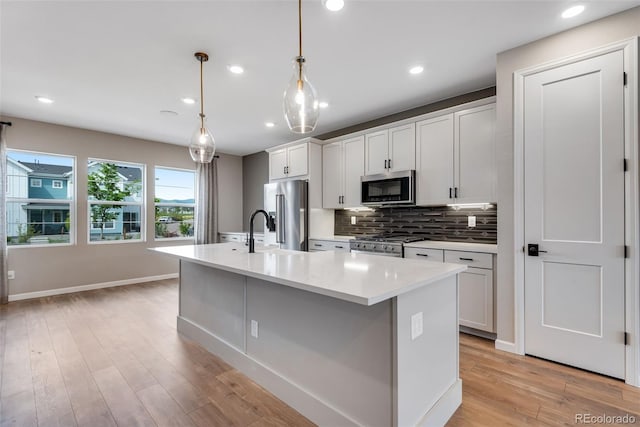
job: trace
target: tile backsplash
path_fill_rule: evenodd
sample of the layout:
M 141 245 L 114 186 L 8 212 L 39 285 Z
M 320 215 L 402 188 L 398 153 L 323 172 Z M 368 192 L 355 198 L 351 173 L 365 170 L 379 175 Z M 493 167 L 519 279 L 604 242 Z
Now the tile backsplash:
M 497 243 L 497 207 L 493 205 L 485 210 L 480 208 L 455 210 L 451 207 L 442 206 L 436 207 L 409 207 L 385 208 L 363 211 L 335 210 L 335 235 L 352 235 L 356 236 L 388 233 L 417 235 L 428 240 L 437 240 L 463 242 L 492 243 Z M 471 215 L 476 216 L 476 227 L 469 228 L 467 218 Z M 355 217 L 356 225 L 351 225 L 351 217 Z

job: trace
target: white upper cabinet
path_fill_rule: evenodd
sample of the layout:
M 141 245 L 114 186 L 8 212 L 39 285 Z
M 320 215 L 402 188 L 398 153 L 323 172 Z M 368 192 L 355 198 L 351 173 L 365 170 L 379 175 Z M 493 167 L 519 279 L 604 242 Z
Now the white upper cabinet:
M 370 175 L 381 174 L 389 172 L 415 169 L 415 123 L 404 125 L 370 133 L 365 135 L 365 175 Z
M 286 178 L 287 154 L 287 149 L 283 148 L 273 152 L 269 153 L 269 162 L 270 180 Z
M 300 177 L 308 175 L 309 167 L 309 143 L 306 142 L 294 145 L 272 151 L 269 154 L 270 170 L 270 180 Z
M 418 205 L 440 205 L 450 203 L 479 203 L 495 202 L 496 171 L 495 164 L 495 104 L 489 104 L 425 120 L 417 123 L 417 145 L 416 149 L 417 165 L 417 193 L 416 197 Z
M 341 208 L 341 200 L 343 193 L 343 172 L 344 164 L 342 142 L 336 142 L 322 146 L 323 164 L 323 200 L 322 204 L 324 209 L 332 209 Z
M 455 145 L 456 167 L 455 178 L 457 191 L 456 203 L 496 202 L 495 131 L 496 112 L 494 103 L 492 104 L 455 113 Z
M 323 146 L 323 208 L 330 209 L 356 207 L 360 205 L 361 199 L 361 191 L 360 178 L 364 174 L 365 144 L 364 135 Z
M 416 180 L 416 204 L 421 205 L 442 205 L 452 202 L 454 171 L 454 120 L 453 113 L 438 117 L 417 123 L 417 134 L 416 155 L 417 159 Z
M 414 170 L 416 167 L 415 153 L 416 142 L 415 123 L 405 125 L 396 127 L 389 129 L 389 159 L 388 170 L 392 172 L 399 171 Z

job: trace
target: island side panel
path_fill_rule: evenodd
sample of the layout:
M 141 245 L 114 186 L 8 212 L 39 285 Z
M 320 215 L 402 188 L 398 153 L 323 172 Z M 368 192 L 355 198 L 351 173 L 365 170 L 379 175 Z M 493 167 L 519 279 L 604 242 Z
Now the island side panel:
M 369 426 L 392 426 L 392 381 L 392 324 L 391 301 L 386 301 L 369 307 L 295 289 L 247 277 L 247 355 L 267 366 L 357 423 Z M 258 339 L 250 335 L 250 320 L 258 321 Z M 311 419 L 322 425 L 322 420 Z
M 397 414 L 397 426 L 434 425 L 444 425 L 461 402 L 461 383 L 459 379 L 457 280 L 457 274 L 397 297 L 394 303 L 396 372 L 395 377 L 395 410 Z M 423 319 L 421 335 L 412 340 L 412 317 L 421 311 Z
M 180 265 L 180 303 L 179 312 L 181 317 L 201 327 L 241 351 L 245 351 L 245 294 L 245 276 L 224 271 L 181 260 Z

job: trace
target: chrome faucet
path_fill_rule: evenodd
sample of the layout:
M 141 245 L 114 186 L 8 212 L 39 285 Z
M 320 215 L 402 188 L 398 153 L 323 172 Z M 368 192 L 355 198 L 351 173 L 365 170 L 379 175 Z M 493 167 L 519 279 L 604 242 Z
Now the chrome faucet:
M 275 231 L 275 219 L 271 216 L 264 210 L 257 210 L 251 215 L 250 220 L 249 243 L 249 253 L 255 253 L 254 231 L 253 226 L 254 218 L 256 214 L 261 213 L 265 216 L 266 222 L 267 227 L 269 231 Z

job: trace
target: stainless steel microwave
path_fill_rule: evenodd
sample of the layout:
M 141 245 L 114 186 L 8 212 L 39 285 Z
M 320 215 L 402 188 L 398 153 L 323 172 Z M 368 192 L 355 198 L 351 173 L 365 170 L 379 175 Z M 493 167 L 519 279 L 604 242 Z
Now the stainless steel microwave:
M 365 206 L 380 206 L 415 205 L 415 170 L 408 170 L 384 174 L 364 176 L 361 177 L 361 204 Z

